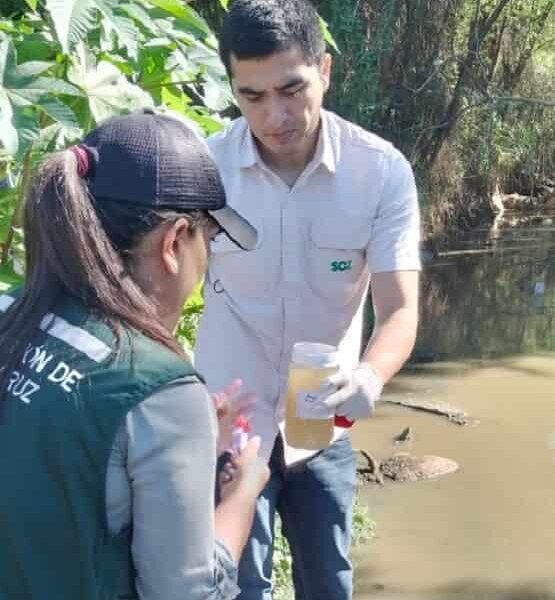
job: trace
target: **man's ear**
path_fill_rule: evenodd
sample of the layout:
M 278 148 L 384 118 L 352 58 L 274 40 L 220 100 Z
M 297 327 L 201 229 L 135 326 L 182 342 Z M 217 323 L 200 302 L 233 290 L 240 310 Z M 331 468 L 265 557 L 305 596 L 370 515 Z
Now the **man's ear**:
M 180 269 L 180 259 L 183 246 L 186 240 L 190 235 L 189 223 L 186 218 L 180 218 L 169 224 L 163 234 L 161 240 L 161 255 L 162 263 L 169 274 L 176 276 Z
M 322 59 L 320 66 L 320 76 L 324 85 L 324 91 L 327 92 L 329 88 L 330 84 L 331 77 L 332 57 L 330 53 L 325 53 Z

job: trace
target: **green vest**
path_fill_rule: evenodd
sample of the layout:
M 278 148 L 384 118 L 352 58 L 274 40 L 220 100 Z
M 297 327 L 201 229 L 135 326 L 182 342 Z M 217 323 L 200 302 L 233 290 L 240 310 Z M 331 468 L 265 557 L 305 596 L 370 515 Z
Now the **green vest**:
M 91 316 L 77 300 L 66 297 L 56 305 L 53 322 L 42 326 L 25 353 L 21 366 L 12 374 L 0 418 L 0 600 L 115 600 L 123 581 L 132 594 L 130 562 L 130 533 L 110 534 L 106 517 L 106 477 L 108 460 L 116 434 L 127 412 L 164 384 L 181 377 L 197 376 L 192 366 L 164 347 L 135 332 L 122 331 L 119 353 L 115 351 L 115 336 L 108 326 Z M 2 296 L 0 308 L 5 308 L 7 296 Z

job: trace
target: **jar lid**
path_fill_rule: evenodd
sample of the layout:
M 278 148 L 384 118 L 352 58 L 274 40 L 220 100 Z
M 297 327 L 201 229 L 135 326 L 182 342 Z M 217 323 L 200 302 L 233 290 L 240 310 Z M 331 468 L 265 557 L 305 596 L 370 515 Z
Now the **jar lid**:
M 308 342 L 299 342 L 293 345 L 292 356 L 292 363 L 310 367 L 323 368 L 338 367 L 338 352 L 335 346 L 320 343 Z

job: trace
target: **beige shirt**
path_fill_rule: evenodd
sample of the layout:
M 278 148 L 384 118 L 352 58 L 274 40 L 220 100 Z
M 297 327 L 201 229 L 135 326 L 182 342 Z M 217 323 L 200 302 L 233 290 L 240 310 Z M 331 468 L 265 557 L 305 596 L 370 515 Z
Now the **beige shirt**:
M 419 214 L 414 177 L 409 163 L 391 144 L 327 111 L 323 111 L 320 135 L 315 155 L 291 189 L 261 160 L 245 118 L 236 119 L 224 132 L 209 139 L 209 145 L 219 166 L 229 203 L 257 229 L 260 242 L 255 250 L 246 253 L 221 234 L 213 241 L 205 291 L 205 312 L 200 324 L 195 363 L 212 390 L 220 389 L 233 378 L 242 377 L 245 389 L 255 391 L 258 396 L 253 423 L 254 432 L 262 436 L 262 454 L 268 459 L 285 412 L 285 395 L 292 345 L 299 341 L 315 341 L 339 346 L 341 367 L 353 368 L 359 360 L 364 302 L 372 273 L 419 269 Z M 285 449 L 288 463 L 308 454 Z

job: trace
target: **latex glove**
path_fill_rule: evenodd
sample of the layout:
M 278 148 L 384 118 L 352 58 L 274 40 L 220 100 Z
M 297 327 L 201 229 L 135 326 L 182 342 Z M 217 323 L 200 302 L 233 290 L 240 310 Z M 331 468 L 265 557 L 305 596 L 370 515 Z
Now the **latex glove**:
M 329 389 L 320 396 L 319 401 L 331 413 L 345 418 L 350 422 L 370 417 L 374 412 L 375 404 L 379 399 L 382 391 L 383 385 L 375 370 L 367 363 L 362 362 L 350 372 L 339 372 L 329 377 L 324 383 L 324 389 Z
M 242 383 L 241 379 L 235 379 L 221 391 L 212 394 L 212 398 L 217 412 L 219 429 L 217 448 L 218 455 L 230 450 L 232 443 L 232 434 L 235 422 L 238 416 L 243 416 L 248 420 L 252 415 L 253 406 L 256 398 L 255 393 L 241 393 Z

